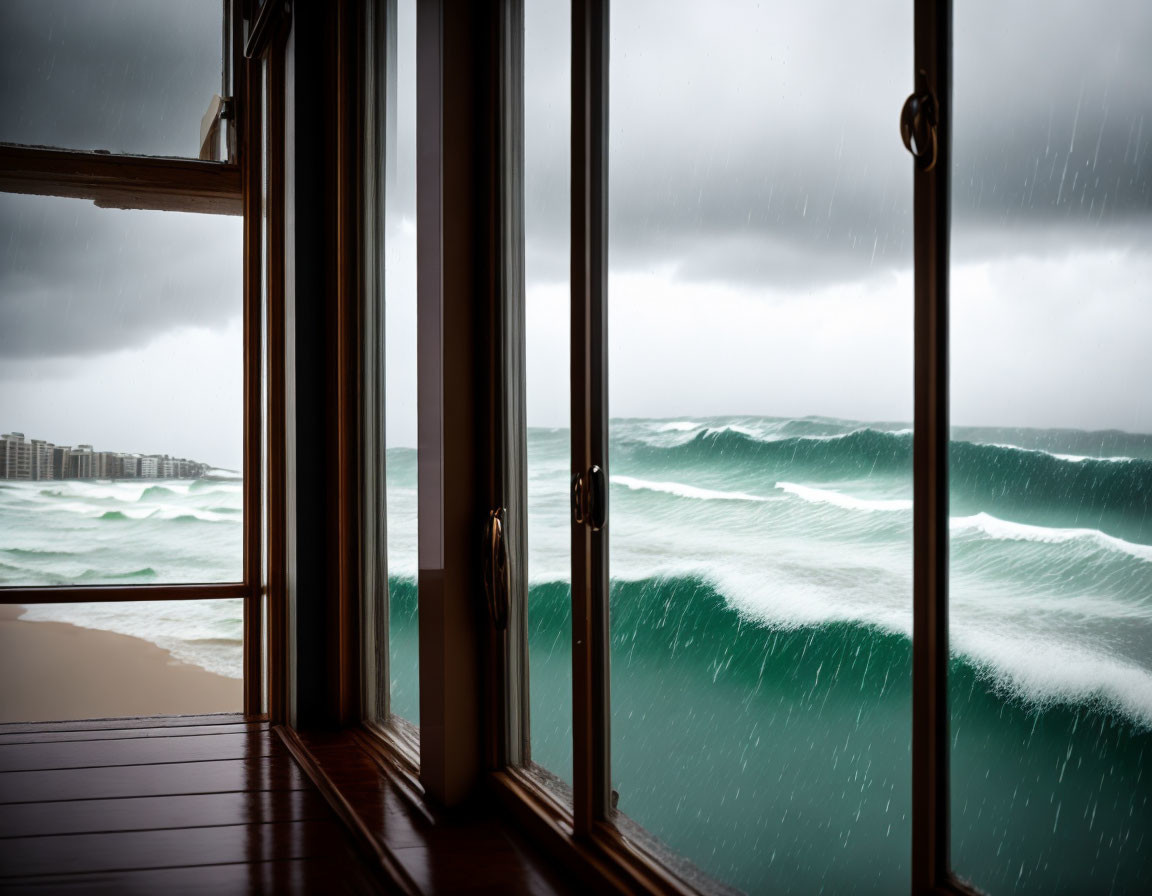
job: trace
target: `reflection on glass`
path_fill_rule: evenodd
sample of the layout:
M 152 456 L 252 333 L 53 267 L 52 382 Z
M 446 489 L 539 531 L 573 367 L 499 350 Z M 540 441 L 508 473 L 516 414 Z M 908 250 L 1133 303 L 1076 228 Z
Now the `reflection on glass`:
M 37 721 L 170 714 L 195 714 L 243 711 L 242 676 L 243 600 L 221 600 L 67 604 L 0 607 L 0 722 Z
M 417 572 L 417 401 L 416 184 L 416 0 L 399 0 L 396 7 L 396 36 L 389 49 L 395 53 L 395 67 L 388 75 L 395 80 L 387 95 L 396 116 L 387 126 L 385 190 L 385 235 L 384 301 L 385 309 L 385 417 L 388 585 L 389 589 L 389 655 L 391 712 L 411 722 L 419 723 Z
M 952 413 L 955 427 L 951 455 L 951 593 L 952 855 L 955 872 L 988 892 L 1143 892 L 1152 876 L 1152 508 L 1152 362 L 1152 56 L 1152 6 L 1119 0 L 1094 5 L 1048 4 L 1042 17 L 1031 3 L 979 1 L 955 5 L 955 145 L 952 292 Z
M 241 219 L 219 216 L 100 209 L 80 200 L 1 194 L 0 203 L 0 353 L 0 585 L 68 585 L 239 581 L 242 577 L 243 496 L 241 479 L 243 439 Z
M 201 121 L 214 95 L 221 93 L 223 4 L 217 0 L 105 0 L 81 3 L 56 0 L 6 0 L 0 6 L 0 141 L 83 150 L 104 150 L 142 155 L 199 157 Z
M 525 4 L 525 187 L 526 361 L 528 520 L 530 738 L 532 761 L 572 785 L 571 577 L 569 495 L 570 460 L 569 399 L 569 266 L 570 2 L 564 0 Z
M 900 892 L 908 889 L 910 740 L 912 294 L 909 167 L 892 126 L 911 72 L 912 4 L 895 0 L 867 5 L 627 2 L 612 4 L 610 60 L 610 481 L 612 780 L 620 811 L 697 869 L 748 892 Z

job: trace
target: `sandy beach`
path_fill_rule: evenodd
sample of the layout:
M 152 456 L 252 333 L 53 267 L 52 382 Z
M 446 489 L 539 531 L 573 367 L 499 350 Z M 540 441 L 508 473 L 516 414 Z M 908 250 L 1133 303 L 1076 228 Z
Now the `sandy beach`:
M 0 723 L 172 714 L 192 714 L 242 711 L 242 682 L 173 659 L 169 652 L 139 638 L 56 622 L 29 622 L 19 619 L 25 608 L 0 604 Z

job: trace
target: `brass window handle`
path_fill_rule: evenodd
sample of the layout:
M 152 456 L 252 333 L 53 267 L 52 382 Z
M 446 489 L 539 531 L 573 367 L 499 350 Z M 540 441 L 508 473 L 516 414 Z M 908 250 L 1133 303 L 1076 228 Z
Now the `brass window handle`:
M 505 535 L 506 510 L 501 507 L 490 511 L 485 528 L 483 557 L 485 588 L 490 619 L 497 630 L 503 630 L 507 628 L 510 596 L 510 575 L 507 542 Z

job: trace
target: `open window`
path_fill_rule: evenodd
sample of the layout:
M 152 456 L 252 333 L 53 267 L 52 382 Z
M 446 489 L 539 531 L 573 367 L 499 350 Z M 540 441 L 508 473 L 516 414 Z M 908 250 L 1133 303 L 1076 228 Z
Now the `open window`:
M 94 654 L 80 642 L 74 652 L 53 641 L 52 654 L 6 654 L 5 698 L 35 714 L 59 696 L 65 717 L 213 711 L 263 711 L 264 604 L 261 565 L 261 318 L 259 219 L 245 205 L 246 164 L 261 159 L 246 128 L 255 102 L 241 52 L 245 25 L 242 3 L 128 3 L 79 7 L 61 3 L 7 3 L 2 13 L 4 111 L 0 118 L 0 208 L 4 233 L 0 415 L 5 434 L 0 442 L 0 602 L 25 608 L 23 618 L 55 621 L 141 639 L 109 641 Z M 141 672 L 151 666 L 166 681 L 164 651 L 182 667 L 190 694 L 166 693 Z M 122 671 L 95 661 L 111 652 L 136 657 Z M 29 691 L 47 692 L 48 704 L 27 704 Z M 142 702 L 129 693 L 136 689 L 152 694 Z M 212 674 L 197 684 L 195 666 Z M 194 694 L 216 694 L 201 706 Z

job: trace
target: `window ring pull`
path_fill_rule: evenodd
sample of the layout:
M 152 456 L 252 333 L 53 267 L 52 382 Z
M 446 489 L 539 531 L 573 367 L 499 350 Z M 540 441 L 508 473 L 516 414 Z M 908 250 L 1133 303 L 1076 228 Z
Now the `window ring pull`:
M 928 89 L 926 73 L 922 70 L 917 75 L 916 92 L 908 97 L 902 109 L 900 120 L 901 135 L 906 149 L 913 155 L 917 169 L 929 172 L 935 165 L 938 153 L 937 134 L 938 115 L 935 95 Z

